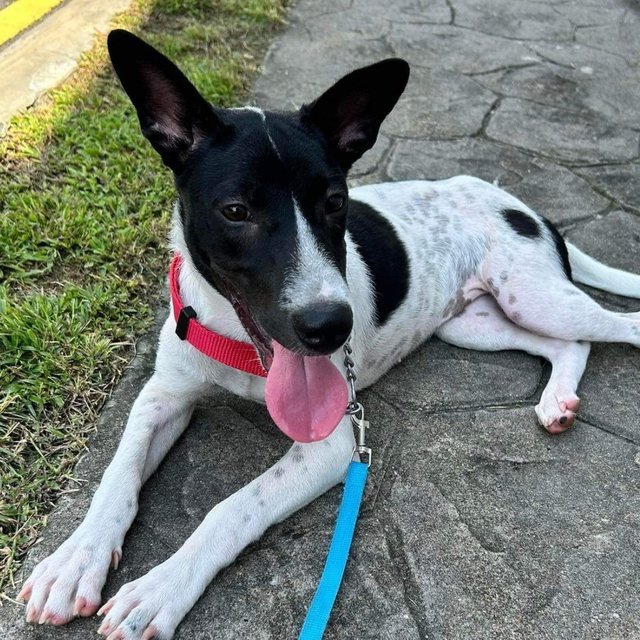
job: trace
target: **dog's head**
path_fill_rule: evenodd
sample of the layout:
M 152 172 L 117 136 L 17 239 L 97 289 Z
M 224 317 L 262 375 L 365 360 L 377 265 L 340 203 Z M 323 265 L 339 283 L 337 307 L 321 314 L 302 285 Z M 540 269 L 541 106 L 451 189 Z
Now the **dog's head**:
M 143 133 L 174 173 L 180 201 L 180 214 L 186 246 L 196 267 L 208 283 L 233 303 L 240 319 L 268 365 L 278 347 L 307 358 L 332 353 L 346 341 L 352 329 L 352 312 L 345 278 L 346 266 L 345 230 L 348 212 L 347 173 L 352 164 L 375 143 L 380 126 L 405 88 L 409 72 L 407 62 L 391 58 L 348 74 L 315 100 L 298 111 L 286 113 L 264 112 L 256 108 L 224 109 L 211 106 L 171 61 L 127 31 L 117 30 L 110 33 L 107 46 L 116 72 L 137 111 Z

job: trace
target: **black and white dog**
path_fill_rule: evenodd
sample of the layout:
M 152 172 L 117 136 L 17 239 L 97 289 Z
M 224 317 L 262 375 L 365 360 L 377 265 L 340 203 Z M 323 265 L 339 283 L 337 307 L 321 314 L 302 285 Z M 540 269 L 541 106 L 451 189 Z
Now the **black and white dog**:
M 623 314 L 605 310 L 574 285 L 572 280 L 626 296 L 640 298 L 640 277 L 604 266 L 565 242 L 549 222 L 498 187 L 465 175 L 438 182 L 416 181 L 363 186 L 348 192 L 346 178 L 350 166 L 374 144 L 381 124 L 403 92 L 410 73 L 406 62 L 393 58 L 352 72 L 296 113 L 266 112 L 256 108 L 222 109 L 212 107 L 169 60 L 128 32 L 114 30 L 108 40 L 114 69 L 136 108 L 144 134 L 173 171 L 178 192 L 172 238 L 176 254 L 171 281 L 173 309 L 161 333 L 155 371 L 134 404 L 122 441 L 100 484 L 84 521 L 63 545 L 35 568 L 22 590 L 28 621 L 58 625 L 97 612 L 109 565 L 118 566 L 123 540 L 136 514 L 139 490 L 188 424 L 196 401 L 215 384 L 267 405 L 276 424 L 296 442 L 274 467 L 216 506 L 184 545 L 160 566 L 125 586 L 101 608 L 105 618 L 99 631 L 111 639 L 169 638 L 216 574 L 271 525 L 287 517 L 342 480 L 355 447 L 351 423 L 344 415 L 347 398 L 341 347 L 350 335 L 360 388 L 370 385 L 423 341 L 434 334 L 451 345 L 482 350 L 519 349 L 550 360 L 553 371 L 536 411 L 540 424 L 553 434 L 572 426 L 579 403 L 576 391 L 593 341 L 627 342 L 640 347 L 640 313 Z M 210 337 L 249 349 L 214 359 L 206 355 Z

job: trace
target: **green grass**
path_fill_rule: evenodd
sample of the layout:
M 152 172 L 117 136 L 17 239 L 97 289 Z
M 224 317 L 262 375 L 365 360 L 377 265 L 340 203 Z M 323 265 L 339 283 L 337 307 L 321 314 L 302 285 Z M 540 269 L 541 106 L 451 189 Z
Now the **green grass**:
M 14 119 L 7 136 L 0 140 L 0 590 L 14 588 L 14 575 L 24 554 L 37 537 L 58 495 L 69 486 L 74 464 L 95 427 L 98 412 L 132 353 L 135 338 L 150 327 L 169 259 L 166 244 L 173 180 L 140 134 L 134 111 L 107 64 L 104 42 L 100 41 L 83 58 L 78 72 L 36 108 Z M 269 38 L 282 22 L 285 0 L 139 0 L 133 9 L 113 23 L 131 28 L 175 59 L 208 99 L 224 107 L 242 102 Z

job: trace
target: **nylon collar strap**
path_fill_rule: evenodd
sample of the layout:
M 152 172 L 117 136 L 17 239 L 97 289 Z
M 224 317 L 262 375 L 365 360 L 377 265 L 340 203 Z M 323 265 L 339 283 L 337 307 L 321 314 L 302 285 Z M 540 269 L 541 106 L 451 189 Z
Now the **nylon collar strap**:
M 174 316 L 176 323 L 176 333 L 180 339 L 186 341 L 203 354 L 227 366 L 256 376 L 265 377 L 267 374 L 261 363 L 256 348 L 251 344 L 234 340 L 215 332 L 198 322 L 195 310 L 190 306 L 184 306 L 179 292 L 179 275 L 183 260 L 181 255 L 175 254 L 170 266 L 169 275 L 169 285 Z

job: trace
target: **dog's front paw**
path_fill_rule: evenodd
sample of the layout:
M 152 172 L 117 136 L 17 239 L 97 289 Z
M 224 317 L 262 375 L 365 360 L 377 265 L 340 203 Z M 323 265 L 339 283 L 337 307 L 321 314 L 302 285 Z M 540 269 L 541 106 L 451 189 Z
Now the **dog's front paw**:
M 65 624 L 77 616 L 92 616 L 100 605 L 100 596 L 110 565 L 117 566 L 121 557 L 121 549 L 105 541 L 101 534 L 81 525 L 56 551 L 37 565 L 17 596 L 19 600 L 28 601 L 26 612 L 26 620 L 30 623 L 60 625 Z
M 108 636 L 108 640 L 150 640 L 154 638 L 168 640 L 172 637 L 178 624 L 195 603 L 201 593 L 185 571 L 185 564 L 176 561 L 174 556 L 142 577 L 121 587 L 119 591 L 97 612 L 105 617 L 97 633 Z
M 541 425 L 551 434 L 555 435 L 563 432 L 573 426 L 580 404 L 579 398 L 573 393 L 556 394 L 556 393 L 544 391 L 540 402 L 535 408 L 538 419 Z

